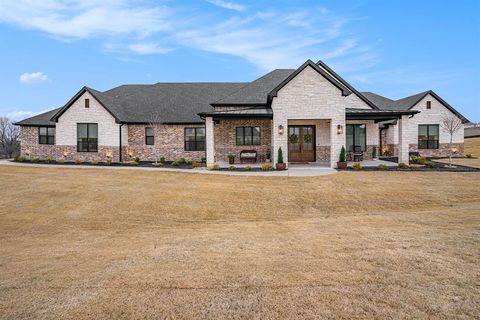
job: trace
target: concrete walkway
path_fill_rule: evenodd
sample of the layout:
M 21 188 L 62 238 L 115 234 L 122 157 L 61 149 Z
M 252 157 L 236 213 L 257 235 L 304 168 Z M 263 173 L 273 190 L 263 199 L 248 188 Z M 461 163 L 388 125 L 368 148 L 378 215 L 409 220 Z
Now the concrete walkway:
M 150 171 L 175 172 L 201 174 L 231 175 L 244 176 L 272 176 L 283 177 L 287 176 L 292 177 L 301 177 L 320 176 L 333 174 L 337 172 L 335 169 L 317 166 L 313 166 L 308 164 L 302 165 L 294 164 L 288 170 L 282 171 L 221 171 L 209 170 L 205 168 L 187 169 L 165 168 L 141 167 L 130 167 L 124 166 L 120 167 L 116 166 L 102 166 L 80 165 L 67 165 L 49 164 L 27 163 L 14 162 L 10 160 L 0 160 L 0 165 L 5 166 L 37 167 L 48 168 L 80 169 L 118 170 L 137 170 Z

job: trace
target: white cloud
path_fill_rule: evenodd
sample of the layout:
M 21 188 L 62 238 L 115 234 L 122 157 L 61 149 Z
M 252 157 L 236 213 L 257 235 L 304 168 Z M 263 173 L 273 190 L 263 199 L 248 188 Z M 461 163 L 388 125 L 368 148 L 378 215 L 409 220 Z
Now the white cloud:
M 238 11 L 242 11 L 246 10 L 246 6 L 239 4 L 227 1 L 221 0 L 208 0 L 206 1 L 216 6 L 227 9 L 232 10 Z
M 142 55 L 155 54 L 163 54 L 172 51 L 172 50 L 173 49 L 160 47 L 158 44 L 152 43 L 134 43 L 136 44 L 132 44 L 128 45 L 128 49 L 135 53 Z
M 19 81 L 25 84 L 30 84 L 43 82 L 48 80 L 48 79 L 47 75 L 46 75 L 41 72 L 34 72 L 30 73 L 24 73 L 19 77 Z

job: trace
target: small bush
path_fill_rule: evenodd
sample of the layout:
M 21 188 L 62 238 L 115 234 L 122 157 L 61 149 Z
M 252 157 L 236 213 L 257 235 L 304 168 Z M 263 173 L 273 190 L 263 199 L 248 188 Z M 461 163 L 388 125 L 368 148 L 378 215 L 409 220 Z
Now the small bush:
M 388 170 L 388 166 L 387 166 L 384 164 L 380 164 L 376 167 L 380 170 Z
M 178 165 L 180 164 L 176 161 L 173 161 L 171 164 L 171 166 L 176 167 L 180 166 Z
M 75 161 L 75 165 L 76 164 L 78 165 L 82 163 L 81 162 L 79 159 L 76 159 Z
M 192 162 L 191 166 L 192 164 L 192 168 L 196 168 L 201 166 L 201 164 L 197 162 Z
M 363 169 L 362 168 L 362 167 L 360 163 L 356 162 L 357 163 L 354 163 L 352 167 L 353 167 L 353 169 L 358 171 Z
M 186 159 L 184 158 L 180 158 L 177 162 L 180 164 L 186 164 Z
M 188 159 L 185 159 L 185 164 L 188 165 L 192 165 L 192 160 Z
M 30 162 L 37 163 L 41 160 L 38 158 L 34 158 L 31 160 L 32 161 Z
M 66 161 L 62 158 L 60 159 L 58 159 L 57 162 L 58 163 L 62 164 Z
M 206 163 L 206 157 L 202 157 L 201 160 L 202 163 Z
M 112 158 L 111 160 L 110 158 L 106 160 L 106 164 L 109 165 L 113 164 L 112 163 Z
M 89 163 L 92 165 L 97 165 L 98 163 L 98 161 L 93 160 Z
M 415 158 L 414 162 L 421 165 L 426 165 L 427 161 L 428 162 L 426 158 L 424 157 L 416 157 L 416 160 Z
M 434 168 L 435 166 L 435 164 L 434 163 L 430 161 L 426 161 L 425 164 L 426 167 L 429 168 Z
M 252 167 L 251 166 L 247 166 L 243 169 L 246 171 L 252 171 Z
M 402 169 L 408 169 L 409 167 L 407 164 L 403 163 L 399 163 L 398 167 Z
M 220 170 L 220 166 L 218 164 L 214 164 L 211 168 L 211 170 Z
M 132 166 L 138 166 L 139 164 L 139 162 L 135 161 L 131 161 L 130 164 Z
M 160 163 L 165 163 L 165 157 L 160 157 Z
M 261 168 L 263 171 L 268 171 L 273 170 L 273 166 L 270 164 L 263 164 Z
M 47 163 L 48 163 L 48 164 L 53 162 L 54 161 L 50 158 L 48 158 L 44 161 Z
M 23 162 L 25 161 L 25 157 L 21 156 L 16 156 L 14 159 L 14 161 L 19 162 Z
M 467 159 L 468 158 L 472 158 L 473 157 L 472 154 L 466 154 Z
M 232 171 L 236 170 L 236 167 L 235 166 L 231 166 L 228 168 L 231 172 Z

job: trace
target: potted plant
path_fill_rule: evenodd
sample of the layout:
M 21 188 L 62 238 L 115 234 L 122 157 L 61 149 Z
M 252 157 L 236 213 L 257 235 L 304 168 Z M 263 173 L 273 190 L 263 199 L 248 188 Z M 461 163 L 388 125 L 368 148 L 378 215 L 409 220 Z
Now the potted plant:
M 235 155 L 231 153 L 228 154 L 229 164 L 234 164 L 235 162 Z
M 283 160 L 283 153 L 281 147 L 279 147 L 278 152 L 276 168 L 278 170 L 284 170 L 286 169 L 286 165 Z
M 343 146 L 342 146 L 340 154 L 339 161 L 337 163 L 337 168 L 341 170 L 345 170 L 347 168 L 346 155 L 345 147 Z
M 372 154 L 372 158 L 373 160 L 377 160 L 377 151 L 376 146 L 373 146 Z
M 271 152 L 269 149 L 266 153 L 266 162 L 271 162 Z

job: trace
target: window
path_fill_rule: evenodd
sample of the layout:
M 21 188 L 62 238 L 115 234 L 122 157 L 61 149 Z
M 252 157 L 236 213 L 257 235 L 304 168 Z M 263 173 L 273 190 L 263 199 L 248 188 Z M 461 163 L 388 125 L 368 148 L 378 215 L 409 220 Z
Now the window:
M 77 152 L 98 152 L 98 124 L 94 123 L 77 123 Z
M 438 149 L 439 147 L 439 125 L 419 125 L 418 128 L 418 148 L 421 149 Z
M 260 145 L 260 128 L 258 127 L 237 127 L 236 130 L 236 144 L 239 145 Z
M 55 144 L 55 128 L 49 127 L 39 127 L 39 144 L 47 144 L 51 145 Z
M 89 99 L 85 99 L 85 108 L 89 108 L 90 104 L 89 106 Z
M 426 103 L 426 107 L 427 109 L 431 109 L 431 101 L 427 101 Z
M 145 144 L 148 145 L 154 145 L 154 129 L 151 127 L 146 127 L 145 130 Z
M 347 151 L 355 152 L 366 151 L 366 124 L 346 124 L 346 137 Z
M 185 146 L 184 144 L 185 151 L 205 151 L 205 128 L 203 127 L 200 127 L 196 128 L 185 128 L 184 134 L 185 138 Z

